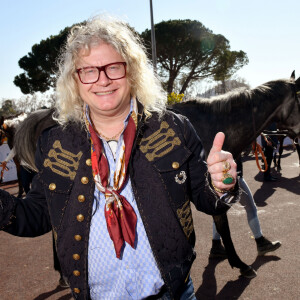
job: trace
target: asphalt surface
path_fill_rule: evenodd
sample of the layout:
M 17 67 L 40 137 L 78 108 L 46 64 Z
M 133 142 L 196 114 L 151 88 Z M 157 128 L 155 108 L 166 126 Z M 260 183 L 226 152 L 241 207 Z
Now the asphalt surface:
M 242 260 L 253 267 L 257 272 L 257 276 L 253 279 L 248 279 L 241 277 L 238 269 L 232 269 L 227 260 L 208 259 L 211 244 L 212 230 L 212 217 L 193 211 L 194 225 L 197 236 L 196 250 L 197 258 L 193 266 L 191 274 L 194 283 L 197 299 L 220 299 L 267 300 L 300 299 L 300 265 L 299 242 L 300 206 L 300 170 L 297 154 L 290 149 L 283 151 L 283 158 L 281 162 L 282 169 L 279 174 L 273 167 L 272 173 L 280 179 L 276 182 L 263 182 L 263 174 L 259 173 L 253 156 L 246 157 L 244 164 L 244 177 L 253 192 L 263 233 L 268 238 L 272 240 L 280 240 L 283 244 L 278 250 L 261 257 L 257 257 L 256 245 L 247 222 L 245 209 L 237 205 L 230 210 L 228 214 L 232 237 L 237 252 Z M 51 234 L 35 238 L 21 238 L 12 236 L 4 232 L 0 232 L 0 300 L 42 300 L 46 299 L 61 300 L 71 299 L 69 290 L 58 287 L 59 274 L 53 270 L 52 245 Z M 16 184 L 8 184 L 0 186 L 13 194 L 17 193 Z

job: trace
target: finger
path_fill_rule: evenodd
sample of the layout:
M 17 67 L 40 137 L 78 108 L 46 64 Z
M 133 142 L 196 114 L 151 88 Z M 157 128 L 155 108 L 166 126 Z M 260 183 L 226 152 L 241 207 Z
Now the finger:
M 224 173 L 228 173 L 235 177 L 237 175 L 237 171 L 236 170 L 237 166 L 234 160 L 232 158 L 228 160 L 228 161 L 230 165 L 230 169 L 226 172 L 224 170 L 224 161 L 219 162 L 212 165 L 208 166 L 208 171 L 210 174 L 212 179 L 216 181 L 222 181 L 222 179 L 224 175 Z
M 206 161 L 208 166 L 211 166 L 217 163 L 220 163 L 220 165 L 223 169 L 223 162 L 225 161 L 229 161 L 230 165 L 233 160 L 232 154 L 229 152 L 221 150 L 220 152 L 210 153 Z
M 216 152 L 220 152 L 222 149 L 225 139 L 225 134 L 222 132 L 218 132 L 215 137 L 213 143 L 213 145 L 210 151 L 210 154 L 214 154 Z
M 223 161 L 223 170 L 221 171 L 225 172 L 229 171 L 231 169 L 231 165 L 229 161 L 225 160 L 227 161 Z
M 208 171 L 210 174 L 214 174 L 218 173 L 222 174 L 231 170 L 232 168 L 235 172 L 236 168 L 236 164 L 233 159 L 233 158 L 227 155 L 226 156 L 220 155 L 218 155 L 219 161 L 211 164 L 208 164 Z M 223 158 L 225 159 L 222 159 Z
M 224 178 L 225 180 L 224 173 L 217 173 L 211 174 L 211 179 L 215 186 L 216 185 L 218 188 L 225 189 L 230 186 L 234 186 L 237 179 L 237 175 L 236 171 L 232 171 L 225 173 L 233 177 L 234 181 L 230 184 L 227 184 L 223 182 Z

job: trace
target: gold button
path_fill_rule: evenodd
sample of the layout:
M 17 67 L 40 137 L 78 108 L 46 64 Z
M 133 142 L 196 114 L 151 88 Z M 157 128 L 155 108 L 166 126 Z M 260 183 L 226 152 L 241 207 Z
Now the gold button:
M 78 198 L 79 203 L 80 202 L 84 202 L 85 200 L 85 196 L 83 195 L 79 195 Z
M 78 294 L 80 293 L 80 289 L 78 288 L 74 288 L 74 292 Z
M 86 165 L 91 166 L 92 166 L 92 164 L 91 159 L 87 159 L 86 161 Z
M 75 235 L 74 238 L 76 241 L 81 241 L 82 238 L 81 235 Z
M 49 189 L 52 190 L 52 191 L 56 189 L 56 184 L 54 183 L 52 183 L 49 185 Z
M 77 215 L 77 219 L 80 223 L 81 222 L 84 220 L 84 216 L 82 214 L 78 214 L 80 215 Z
M 76 270 L 74 270 L 73 273 L 74 276 L 80 276 L 80 271 Z
M 80 255 L 78 254 L 73 254 L 73 259 L 75 260 L 79 260 L 80 259 Z
M 87 184 L 89 181 L 87 177 L 83 177 L 82 176 L 81 181 L 83 184 Z
M 179 163 L 178 162 L 174 162 L 173 161 L 172 166 L 174 169 L 178 169 L 179 167 Z

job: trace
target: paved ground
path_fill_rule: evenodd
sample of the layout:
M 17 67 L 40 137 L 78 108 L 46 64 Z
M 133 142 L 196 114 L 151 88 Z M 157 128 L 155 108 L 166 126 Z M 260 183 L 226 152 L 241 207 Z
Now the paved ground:
M 192 273 L 197 299 L 208 299 L 279 300 L 300 299 L 300 262 L 299 241 L 300 207 L 300 181 L 298 159 L 295 152 L 288 150 L 284 154 L 281 173 L 276 172 L 280 180 L 274 183 L 266 183 L 262 181 L 263 176 L 258 171 L 253 157 L 249 157 L 244 164 L 244 175 L 253 193 L 258 209 L 263 234 L 273 240 L 277 239 L 282 242 L 282 247 L 272 254 L 261 257 L 256 256 L 256 246 L 246 220 L 245 210 L 240 207 L 232 208 L 228 215 L 234 243 L 237 251 L 243 261 L 253 266 L 259 275 L 251 280 L 239 276 L 239 271 L 231 268 L 226 260 L 208 260 L 208 256 L 211 245 L 212 217 L 194 212 L 194 225 L 196 229 L 197 237 L 196 249 L 198 256 L 192 268 Z M 68 289 L 62 289 L 57 286 L 59 275 L 53 269 L 51 235 L 49 234 L 34 239 L 14 237 L 0 231 L 0 300 L 64 300 L 71 299 Z M 15 185 L 1 186 L 12 193 L 16 193 Z

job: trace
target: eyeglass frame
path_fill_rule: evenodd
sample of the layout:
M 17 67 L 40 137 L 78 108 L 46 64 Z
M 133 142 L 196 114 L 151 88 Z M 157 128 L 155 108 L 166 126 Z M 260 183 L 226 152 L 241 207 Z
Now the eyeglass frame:
M 99 80 L 101 71 L 103 71 L 106 77 L 110 80 L 116 80 L 121 79 L 125 77 L 126 77 L 127 71 L 127 63 L 125 62 L 114 62 L 100 67 L 96 66 L 89 66 L 81 68 L 76 69 L 76 73 L 78 74 L 78 77 L 81 83 L 84 84 L 91 84 L 95 83 Z M 123 64 L 125 71 L 125 72 L 124 76 L 118 78 L 112 79 L 107 75 L 105 68 L 111 65 L 115 65 L 113 64 Z M 90 68 L 94 68 L 98 69 L 98 76 L 97 80 L 96 80 L 92 82 L 87 83 L 83 82 L 81 78 L 79 72 L 82 70 L 87 69 Z

